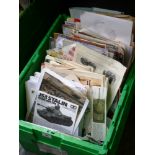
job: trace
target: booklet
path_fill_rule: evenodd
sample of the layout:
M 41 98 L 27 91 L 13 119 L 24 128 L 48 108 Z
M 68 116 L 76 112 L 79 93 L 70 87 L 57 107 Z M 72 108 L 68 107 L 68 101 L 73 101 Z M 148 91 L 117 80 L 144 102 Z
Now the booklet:
M 46 68 L 44 68 L 41 72 L 37 88 L 37 92 L 40 91 L 41 91 L 50 95 L 57 97 L 73 104 L 78 105 L 79 108 L 78 108 L 75 126 L 74 125 L 73 132 L 74 130 L 73 134 L 74 134 L 79 125 L 80 122 L 87 108 L 89 101 L 86 96 L 86 94 L 82 93 L 83 91 L 83 84 L 81 88 L 80 85 L 75 84 L 75 82 L 64 78 L 52 71 Z
M 36 101 L 33 119 L 33 123 L 47 127 L 69 134 L 73 134 L 74 127 L 76 119 L 79 106 L 78 105 L 65 100 L 46 93 L 42 91 L 38 91 Z

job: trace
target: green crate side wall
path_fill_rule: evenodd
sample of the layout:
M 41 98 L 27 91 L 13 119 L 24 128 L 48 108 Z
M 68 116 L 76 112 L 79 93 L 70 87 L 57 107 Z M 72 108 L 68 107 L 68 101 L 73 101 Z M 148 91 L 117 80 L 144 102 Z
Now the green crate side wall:
M 23 77 L 25 78 L 23 79 L 25 81 L 25 79 L 27 79 L 29 75 L 32 75 L 32 73 L 34 73 L 34 71 L 36 71 L 36 70 L 33 70 L 33 68 L 30 68 L 30 70 L 28 70 L 29 67 L 30 67 L 30 65 L 32 65 L 32 60 L 37 60 L 39 56 L 38 56 L 38 54 L 36 54 L 37 52 L 35 52 L 35 54 L 33 55 L 32 60 L 30 61 L 31 62 L 29 66 L 26 66 L 27 67 L 27 69 L 25 69 L 25 71 L 22 73 L 23 76 L 20 76 L 20 80 L 22 80 Z M 101 154 L 103 154 L 103 152 L 107 152 L 104 150 L 101 151 Z M 39 49 L 35 51 L 40 51 L 40 50 L 42 47 Z M 39 65 L 38 68 L 40 67 L 40 64 L 38 62 Z M 24 77 L 27 74 L 27 77 Z M 44 41 L 42 42 L 44 44 Z M 35 61 L 33 61 L 34 63 Z M 46 47 L 44 48 L 45 49 Z M 39 48 L 40 46 L 38 48 Z M 56 32 L 56 31 L 55 31 Z M 44 40 L 45 40 L 45 39 Z M 47 45 L 48 46 L 48 45 Z M 39 52 L 38 52 L 39 53 Z M 43 53 L 44 53 L 44 52 Z M 40 62 L 41 63 L 41 62 Z M 25 75 L 24 75 L 25 74 Z M 23 87 L 23 86 L 22 86 Z M 24 94 L 24 93 L 23 93 Z M 23 95 L 24 96 L 24 95 Z M 26 104 L 26 103 L 25 104 Z M 24 115 L 25 116 L 25 115 Z M 112 128 L 112 127 L 111 127 Z M 105 148 L 105 147 L 104 147 Z M 80 150 L 81 150 L 81 149 Z
M 22 146 L 29 145 L 25 147 L 27 148 L 27 149 L 33 152 L 39 151 L 37 147 L 37 144 L 38 142 L 44 144 L 45 144 L 53 148 L 56 148 L 64 150 L 68 152 L 68 155 L 73 155 L 73 151 L 74 153 L 74 155 L 80 155 L 78 154 L 85 155 L 95 155 L 99 154 L 99 150 L 103 150 L 102 149 L 102 146 L 95 145 L 88 142 L 77 139 L 67 135 L 61 134 L 58 132 L 53 132 L 50 130 L 46 128 L 39 126 L 33 124 L 28 122 L 20 121 L 20 136 L 21 134 L 20 140 L 21 144 L 25 144 Z M 50 135 L 52 137 L 50 138 L 44 137 L 41 133 L 45 133 Z M 34 148 L 29 149 L 29 146 L 30 148 L 33 143 Z M 106 150 L 104 150 L 104 154 L 106 154 Z M 26 138 L 28 137 L 25 137 L 29 135 L 29 139 Z M 28 141 L 30 141 L 30 144 L 28 144 Z M 103 151 L 102 151 L 102 155 L 103 155 Z M 36 149 L 37 148 L 37 151 Z
M 21 72 L 32 55 L 41 41 L 42 39 L 48 31 L 51 25 L 51 24 L 56 18 L 59 14 L 59 10 L 57 8 L 59 5 L 60 0 L 49 1 L 47 0 L 43 0 L 39 1 L 35 1 L 22 13 L 21 14 L 19 20 L 19 39 L 20 37 L 19 44 L 19 71 Z
M 26 100 L 25 81 L 29 79 L 30 75 L 33 75 L 34 72 L 40 70 L 40 64 L 42 63 L 46 53 L 45 51 L 48 49 L 49 45 L 49 37 L 50 37 L 52 33 L 59 31 L 60 28 L 61 30 L 61 26 L 64 20 L 64 16 L 62 16 L 60 15 L 54 23 L 47 34 L 46 35 L 43 40 L 40 44 L 31 58 L 28 62 L 27 64 L 21 73 L 19 79 L 19 109 L 20 113 L 19 115 L 19 119 L 25 119 L 26 109 Z
M 19 63 L 20 67 L 20 71 L 22 70 L 25 64 L 28 60 L 31 55 L 33 54 L 32 52 L 39 43 L 40 37 L 41 37 L 40 34 L 42 33 L 37 33 L 41 27 L 43 27 L 42 30 L 44 30 L 43 22 L 41 21 L 42 17 L 41 13 L 40 15 L 38 10 L 39 8 L 39 6 L 34 2 L 33 4 L 24 11 L 20 17 L 19 24 L 20 28 L 19 30 L 20 40 L 19 49 L 20 53 L 19 54 L 19 58 L 20 62 Z M 38 38 L 36 41 L 34 38 L 36 35 Z M 34 17 L 36 18 L 33 18 Z
M 129 113 L 130 109 L 131 109 L 131 105 L 133 101 L 133 98 L 132 98 L 134 94 L 134 91 L 132 90 L 133 91 L 130 96 L 131 98 L 130 100 L 129 98 L 128 105 L 129 106 L 126 106 L 125 110 L 122 115 L 122 119 L 120 119 L 119 123 L 118 121 L 119 126 L 117 128 L 116 134 L 114 139 L 112 143 L 111 144 L 110 148 L 108 150 L 109 152 L 107 153 L 111 155 L 115 155 L 115 154 L 118 148 L 120 141 L 121 138 L 125 127 L 126 123 Z
M 133 100 L 135 85 L 135 63 L 133 63 L 129 72 L 129 74 L 126 80 L 125 79 L 125 84 L 122 91 L 122 94 L 117 107 L 109 130 L 111 130 L 112 131 L 108 132 L 105 143 L 105 145 L 108 149 L 108 155 L 114 155 L 118 147 L 120 140 L 122 134 L 124 129 L 125 125 L 130 109 L 132 102 L 133 104 Z

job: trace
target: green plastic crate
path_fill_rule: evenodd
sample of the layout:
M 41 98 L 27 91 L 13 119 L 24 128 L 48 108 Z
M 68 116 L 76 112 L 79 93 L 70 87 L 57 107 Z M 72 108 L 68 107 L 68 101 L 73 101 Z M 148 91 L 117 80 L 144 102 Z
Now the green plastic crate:
M 133 97 L 134 93 L 135 73 L 135 68 L 134 63 L 132 66 L 126 79 L 122 90 L 122 94 L 117 107 L 109 129 L 104 144 L 100 146 L 96 144 L 93 144 L 71 136 L 61 133 L 52 131 L 46 128 L 24 121 L 26 113 L 26 100 L 25 85 L 25 81 L 28 80 L 30 75 L 37 71 L 40 71 L 40 65 L 44 60 L 46 53 L 46 51 L 49 47 L 49 37 L 55 32 L 59 32 L 67 16 L 63 15 L 59 15 L 42 41 L 29 61 L 20 75 L 19 82 L 19 108 L 20 112 L 19 119 L 20 119 L 19 124 L 19 138 L 20 142 L 25 149 L 38 154 L 39 155 L 47 155 L 51 154 L 62 155 L 101 155 L 114 154 L 117 149 L 126 121 L 129 112 Z

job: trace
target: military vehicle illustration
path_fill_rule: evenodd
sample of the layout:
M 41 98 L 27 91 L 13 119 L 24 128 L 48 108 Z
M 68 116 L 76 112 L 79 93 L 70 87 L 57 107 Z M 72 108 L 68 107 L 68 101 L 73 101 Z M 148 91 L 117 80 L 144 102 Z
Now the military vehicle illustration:
M 81 59 L 80 60 L 83 65 L 90 66 L 94 68 L 95 71 L 96 67 L 95 63 L 94 63 L 90 61 L 86 58 L 81 57 Z
M 104 74 L 107 78 L 108 76 L 109 81 L 109 85 L 110 84 L 116 80 L 116 78 L 115 74 L 114 74 L 110 71 L 103 71 L 103 76 Z
M 39 116 L 47 120 L 48 122 L 57 124 L 67 126 L 71 126 L 73 123 L 74 122 L 70 119 L 72 118 L 65 115 L 64 116 L 60 110 L 60 106 L 58 105 L 57 105 L 54 107 L 47 106 L 47 107 L 40 104 L 37 104 L 40 106 L 45 108 L 43 109 L 37 109 L 37 114 L 38 112 Z
M 113 59 L 117 60 L 118 61 L 123 64 L 124 62 L 124 55 L 121 53 L 115 52 L 114 55 Z

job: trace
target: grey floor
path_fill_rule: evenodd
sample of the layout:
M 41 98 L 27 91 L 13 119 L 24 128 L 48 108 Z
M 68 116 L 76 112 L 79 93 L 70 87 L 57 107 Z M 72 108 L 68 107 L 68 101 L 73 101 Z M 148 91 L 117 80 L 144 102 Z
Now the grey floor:
M 35 154 L 24 150 L 22 146 L 20 144 L 19 155 L 37 155 Z

